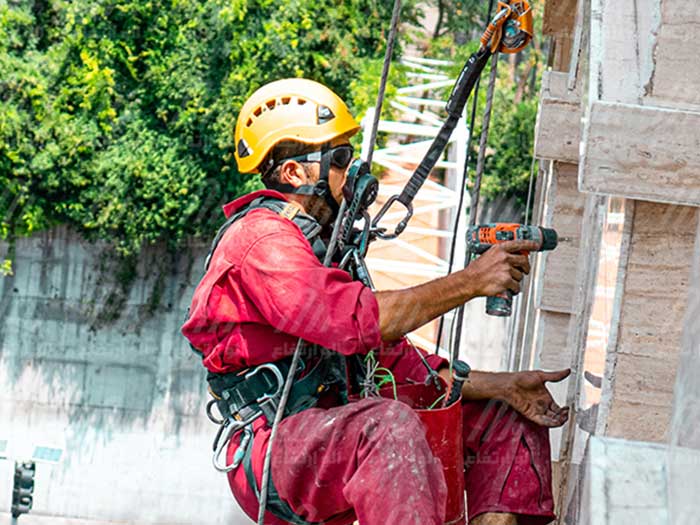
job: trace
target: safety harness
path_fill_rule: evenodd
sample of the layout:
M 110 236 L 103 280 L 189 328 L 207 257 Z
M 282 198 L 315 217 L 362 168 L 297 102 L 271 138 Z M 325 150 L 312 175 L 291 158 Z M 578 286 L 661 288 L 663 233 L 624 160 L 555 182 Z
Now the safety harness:
M 265 415 L 266 426 L 271 426 L 278 408 L 284 382 L 290 369 L 291 356 L 281 360 L 263 364 L 233 373 L 218 374 L 210 372 L 207 376 L 209 390 L 213 398 L 207 405 L 207 417 L 219 426 L 213 445 L 213 465 L 218 470 L 226 473 L 243 465 L 248 483 L 259 500 L 260 491 L 252 469 L 253 423 Z M 289 398 L 284 409 L 284 417 L 296 414 L 316 405 L 321 396 L 330 392 L 340 405 L 348 403 L 348 373 L 358 369 L 340 354 L 316 345 L 308 345 L 296 371 Z M 228 219 L 217 232 L 205 261 L 205 272 L 209 267 L 213 254 L 227 231 L 233 224 L 255 209 L 268 209 L 291 221 L 298 226 L 320 260 L 325 256 L 326 246 L 321 237 L 322 226 L 312 217 L 302 212 L 294 205 L 273 197 L 265 196 L 256 199 Z M 298 516 L 280 497 L 271 478 L 268 487 L 267 510 L 282 520 L 299 525 L 317 525 Z M 229 442 L 237 433 L 241 436 L 231 464 L 226 464 L 225 457 Z M 211 410 L 215 404 L 221 417 L 217 417 Z

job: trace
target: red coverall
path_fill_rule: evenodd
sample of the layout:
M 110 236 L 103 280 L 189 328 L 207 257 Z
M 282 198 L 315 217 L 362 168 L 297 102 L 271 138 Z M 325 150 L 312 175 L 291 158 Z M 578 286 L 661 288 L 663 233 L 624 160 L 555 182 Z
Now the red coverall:
M 322 266 L 298 226 L 267 209 L 255 209 L 233 224 L 225 234 L 193 298 L 190 317 L 181 331 L 203 354 L 206 369 L 219 373 L 233 371 L 292 355 L 299 337 L 346 355 L 374 350 L 381 365 L 392 370 L 397 382 L 424 381 L 427 371 L 405 340 L 393 345 L 382 344 L 378 323 L 378 305 L 371 290 L 353 280 L 343 271 Z M 447 490 L 439 461 L 432 457 L 420 420 L 406 405 L 389 399 L 368 399 L 341 406 L 310 409 L 282 420 L 274 446 L 271 477 L 282 499 L 307 521 L 347 524 L 358 518 L 362 525 L 397 524 L 442 524 Z M 488 511 L 517 513 L 522 524 L 545 524 L 554 519 L 548 429 L 533 424 L 502 403 L 468 402 L 463 404 L 466 483 L 469 518 Z M 257 517 L 257 500 L 246 479 L 242 466 L 228 474 L 230 486 L 241 507 L 250 517 Z M 261 417 L 254 425 L 253 468 L 259 486 L 264 456 L 270 432 Z M 241 197 L 223 207 L 227 217 L 262 194 L 284 199 L 278 192 L 266 190 Z M 437 369 L 446 363 L 439 356 L 426 355 L 430 366 Z M 284 524 L 268 512 L 265 523 Z M 229 461 L 237 445 L 237 439 L 230 441 Z

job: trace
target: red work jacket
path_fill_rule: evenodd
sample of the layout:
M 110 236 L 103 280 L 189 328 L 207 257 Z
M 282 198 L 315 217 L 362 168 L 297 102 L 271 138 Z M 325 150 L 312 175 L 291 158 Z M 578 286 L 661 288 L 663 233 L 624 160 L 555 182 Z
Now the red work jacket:
M 344 271 L 323 266 L 318 260 L 300 229 L 291 221 L 268 209 L 254 209 L 237 221 L 226 231 L 213 256 L 208 270 L 195 290 L 189 317 L 181 331 L 203 355 L 203 364 L 209 370 L 217 373 L 230 372 L 291 356 L 299 337 L 346 355 L 363 354 L 375 349 L 381 365 L 392 370 L 397 382 L 425 380 L 426 372 L 418 356 L 405 340 L 390 344 L 382 344 L 378 321 L 378 306 L 372 290 L 354 280 Z M 255 199 L 264 195 L 286 200 L 281 193 L 264 189 L 242 197 L 224 206 L 223 210 L 227 218 Z M 430 354 L 427 358 L 431 366 L 436 368 L 445 362 L 437 356 Z
M 346 272 L 322 266 L 300 229 L 291 221 L 267 209 L 254 209 L 237 221 L 226 231 L 211 260 L 208 270 L 195 290 L 189 317 L 181 331 L 203 355 L 203 364 L 208 370 L 219 373 L 235 371 L 255 365 L 280 359 L 292 355 L 299 337 L 346 355 L 375 351 L 380 365 L 391 370 L 397 383 L 425 380 L 427 373 L 417 354 L 405 339 L 391 344 L 382 344 L 378 321 L 378 305 L 372 291 L 361 283 L 352 280 Z M 256 516 L 258 501 L 241 467 L 228 474 L 231 488 L 241 507 L 251 516 Z M 252 467 L 259 484 L 264 456 L 271 431 L 260 417 L 254 424 L 255 436 L 252 447 Z M 258 197 L 266 195 L 286 200 L 281 193 L 265 190 L 242 197 L 223 207 L 227 218 Z M 436 368 L 446 362 L 435 354 L 426 357 L 431 367 Z M 227 455 L 230 460 L 239 440 L 233 438 Z

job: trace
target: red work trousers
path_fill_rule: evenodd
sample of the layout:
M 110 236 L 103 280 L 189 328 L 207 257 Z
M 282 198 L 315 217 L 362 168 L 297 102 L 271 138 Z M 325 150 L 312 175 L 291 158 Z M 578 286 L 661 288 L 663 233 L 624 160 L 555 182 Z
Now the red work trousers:
M 414 412 L 405 404 L 392 400 L 371 398 L 328 409 L 310 409 L 282 421 L 274 446 L 271 476 L 279 494 L 297 514 L 312 522 L 326 522 L 333 525 L 350 524 L 357 518 L 361 525 L 441 525 L 444 521 L 446 488 L 441 466 L 431 453 L 422 424 Z M 469 519 L 485 512 L 507 512 L 517 514 L 522 525 L 543 525 L 554 519 L 551 489 L 551 472 L 548 430 L 525 419 L 501 402 L 465 402 L 463 406 L 464 428 L 465 474 Z M 250 494 L 240 493 L 247 489 L 242 468 L 229 474 L 231 488 L 248 515 L 257 516 Z M 254 447 L 254 471 L 259 484 L 262 470 L 262 448 Z M 286 523 L 267 513 L 266 523 L 277 525 Z

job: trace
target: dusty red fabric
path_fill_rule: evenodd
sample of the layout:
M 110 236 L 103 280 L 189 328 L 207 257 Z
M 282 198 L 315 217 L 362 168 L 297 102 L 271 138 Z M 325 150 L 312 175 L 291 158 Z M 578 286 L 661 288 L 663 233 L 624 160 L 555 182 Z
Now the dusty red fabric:
M 373 292 L 358 282 L 352 281 L 346 272 L 322 266 L 298 227 L 268 209 L 253 210 L 228 229 L 193 297 L 190 316 L 181 331 L 202 354 L 204 367 L 217 373 L 234 371 L 292 355 L 299 337 L 347 355 L 375 351 L 382 366 L 391 369 L 398 383 L 424 381 L 427 372 L 419 357 L 406 340 L 390 345 L 382 344 L 378 324 L 378 307 Z M 441 472 L 429 451 L 422 426 L 411 410 L 397 402 L 370 400 L 339 407 L 311 409 L 283 420 L 273 454 L 272 478 L 282 497 L 302 515 L 314 520 L 327 519 L 339 512 L 345 513 L 330 524 L 351 523 L 355 511 L 364 525 L 398 523 L 435 524 L 443 512 L 445 493 Z M 498 431 L 505 420 L 465 403 L 465 450 L 470 450 L 476 462 L 466 476 L 471 514 L 498 508 L 550 516 L 549 447 L 546 431 L 519 418 L 516 432 Z M 249 487 L 242 467 L 228 475 L 232 491 L 244 510 L 252 517 L 257 516 L 257 498 Z M 254 425 L 253 466 L 259 480 L 270 431 L 261 417 Z M 266 191 L 250 194 L 223 207 L 227 218 L 261 194 L 284 199 L 280 193 Z M 495 435 L 468 440 L 466 432 L 482 424 L 482 418 Z M 429 366 L 436 370 L 446 362 L 433 354 L 426 356 Z M 238 438 L 231 441 L 229 455 L 233 454 Z M 266 523 L 284 523 L 269 515 Z M 487 457 L 494 463 L 481 467 Z M 527 464 L 537 465 L 529 474 Z
M 433 525 L 443 524 L 446 490 L 441 464 L 433 456 L 426 440 L 424 427 L 413 410 L 401 402 L 379 398 L 352 402 L 348 405 L 326 409 L 311 409 L 282 420 L 274 446 L 271 477 L 280 495 L 295 512 L 309 521 L 322 521 L 331 525 L 347 525 L 358 519 L 364 525 L 410 524 Z M 257 516 L 257 500 L 249 488 L 243 468 L 229 474 L 230 486 L 243 510 L 251 517 Z M 259 484 L 262 477 L 263 455 L 270 432 L 256 434 L 253 458 L 253 470 Z M 267 513 L 265 524 L 280 525 L 286 523 Z M 229 461 L 235 447 L 229 448 Z
M 371 399 L 328 409 L 311 409 L 283 420 L 274 447 L 272 467 L 272 479 L 281 496 L 300 515 L 310 521 L 328 521 L 329 525 L 349 525 L 358 517 L 363 525 L 409 524 L 414 525 L 442 523 L 446 493 L 441 467 L 430 454 L 424 429 L 415 415 L 406 405 L 385 399 Z M 548 430 L 529 421 L 502 402 L 469 401 L 463 403 L 465 483 L 467 495 L 469 520 L 485 512 L 504 512 L 517 514 L 521 525 L 544 525 L 554 520 Z M 257 517 L 257 499 L 249 487 L 243 468 L 228 474 L 231 489 L 244 511 L 252 517 Z M 270 431 L 259 427 L 254 443 L 253 463 L 256 479 L 260 484 L 264 456 Z M 276 525 L 287 523 L 268 513 L 266 523 Z M 230 461 L 237 444 L 233 441 L 228 453 Z
M 507 512 L 520 515 L 518 523 L 524 525 L 543 525 L 551 522 L 555 517 L 551 483 L 551 468 L 549 430 L 528 420 L 504 403 L 496 401 L 471 401 L 463 403 L 464 446 L 465 460 L 465 486 L 467 493 L 469 519 L 486 512 Z

